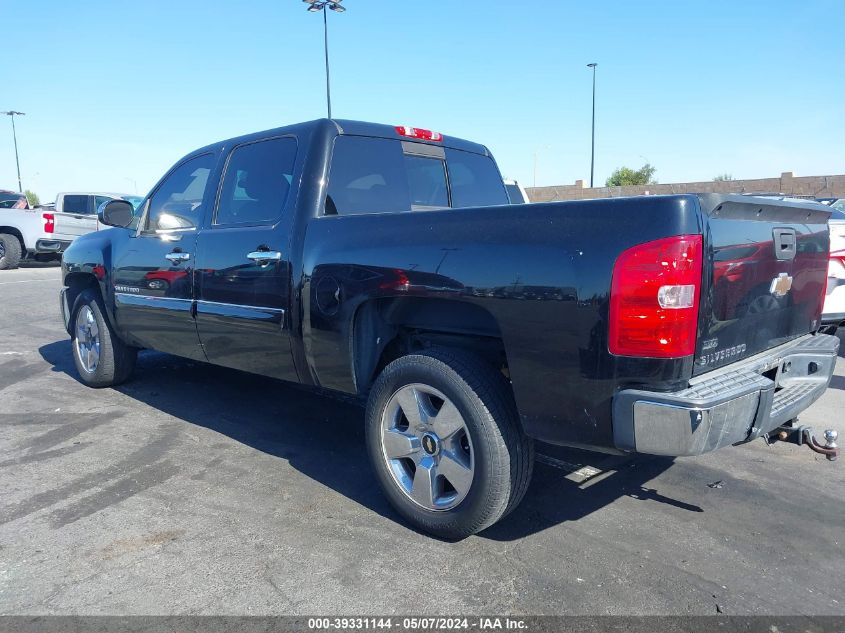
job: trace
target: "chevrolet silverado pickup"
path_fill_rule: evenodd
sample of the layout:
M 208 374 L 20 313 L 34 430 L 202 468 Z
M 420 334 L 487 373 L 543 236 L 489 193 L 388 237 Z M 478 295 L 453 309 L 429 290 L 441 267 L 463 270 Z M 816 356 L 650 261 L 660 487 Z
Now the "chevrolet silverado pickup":
M 636 452 L 672 456 L 693 455 L 775 434 L 818 398 L 828 386 L 838 353 L 839 339 L 819 332 L 828 266 L 828 211 L 816 205 L 725 195 L 679 195 L 511 205 L 497 165 L 485 146 L 417 128 L 323 119 L 232 139 L 201 148 L 179 161 L 152 190 L 135 214 L 127 201 L 112 201 L 100 208 L 100 222 L 115 227 L 80 237 L 64 252 L 60 305 L 80 380 L 94 388 L 115 385 L 130 378 L 138 349 L 151 349 L 358 397 L 365 402 L 366 447 L 378 481 L 395 509 L 416 527 L 442 537 L 461 538 L 493 524 L 519 504 L 531 478 L 534 440 L 614 453 Z
M 24 196 L 22 204 L 4 208 L 0 205 L 0 270 L 16 269 L 21 260 L 51 261 L 60 259 L 62 253 L 78 236 L 98 230 L 97 209 L 99 205 L 114 199 L 140 202 L 139 198 L 122 194 L 94 193 L 59 193 L 52 208 L 30 208 Z

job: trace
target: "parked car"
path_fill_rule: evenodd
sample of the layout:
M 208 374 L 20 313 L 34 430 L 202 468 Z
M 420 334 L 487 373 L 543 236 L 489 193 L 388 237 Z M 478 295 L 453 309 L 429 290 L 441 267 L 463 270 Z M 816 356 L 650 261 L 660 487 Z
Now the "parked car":
M 99 205 L 111 200 L 120 199 L 138 203 L 142 198 L 115 193 L 58 193 L 53 209 L 40 207 L 35 209 L 19 205 L 0 210 L 0 270 L 15 269 L 22 259 L 36 259 L 41 261 L 58 260 L 63 252 L 75 238 L 99 229 L 96 212 Z
M 18 209 L 26 209 L 29 205 L 26 196 L 22 193 L 6 190 L 0 190 L 0 209 L 7 209 L 11 208 Z
M 829 222 L 830 240 L 830 256 L 826 294 L 822 316 L 822 323 L 830 327 L 831 331 L 838 327 L 845 326 L 845 199 L 841 199 L 831 204 L 831 214 Z
M 508 197 L 511 204 L 523 204 L 531 202 L 525 189 L 518 181 L 514 180 L 505 179 L 504 182 Z
M 695 455 L 777 433 L 825 391 L 833 371 L 840 340 L 818 332 L 828 261 L 828 211 L 816 205 L 731 195 L 677 195 L 511 205 L 493 157 L 484 146 L 424 130 L 339 120 L 319 120 L 236 138 L 199 149 L 179 161 L 155 186 L 136 214 L 126 201 L 111 201 L 102 208 L 99 221 L 117 228 L 81 236 L 65 251 L 60 305 L 79 377 L 92 388 L 116 385 L 130 378 L 138 349 L 147 348 L 359 397 L 366 402 L 366 447 L 380 485 L 397 511 L 418 528 L 443 537 L 462 538 L 494 523 L 518 505 L 531 479 L 534 440 L 615 453 Z M 715 254 L 722 265 L 741 264 L 747 289 L 766 288 L 775 301 L 761 303 L 759 310 L 716 310 L 727 290 L 716 282 Z

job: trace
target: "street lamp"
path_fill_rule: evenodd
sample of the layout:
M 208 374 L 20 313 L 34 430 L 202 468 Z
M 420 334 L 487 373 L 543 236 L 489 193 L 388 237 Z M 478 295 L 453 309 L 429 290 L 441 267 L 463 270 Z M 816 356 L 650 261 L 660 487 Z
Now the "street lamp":
M 592 69 L 593 76 L 592 81 L 592 130 L 591 153 L 591 166 L 590 187 L 593 188 L 594 174 L 595 142 L 595 97 L 596 75 L 596 71 L 597 63 L 590 63 L 586 66 Z
M 19 192 L 22 193 L 23 192 L 22 188 L 19 163 L 17 143 L 16 138 L 16 132 L 14 120 L 15 115 L 21 116 L 26 114 L 25 113 L 16 111 L 6 111 L 1 113 L 11 117 L 12 122 L 13 134 L 15 153 L 17 172 L 18 181 L 19 185 Z
M 326 78 L 327 102 L 328 118 L 331 119 L 330 77 L 329 70 L 328 36 L 327 27 L 327 9 L 340 13 L 346 11 L 346 8 L 341 4 L 342 0 L 302 0 L 309 5 L 308 12 L 317 12 L 322 11 L 324 20 L 324 40 L 325 56 Z

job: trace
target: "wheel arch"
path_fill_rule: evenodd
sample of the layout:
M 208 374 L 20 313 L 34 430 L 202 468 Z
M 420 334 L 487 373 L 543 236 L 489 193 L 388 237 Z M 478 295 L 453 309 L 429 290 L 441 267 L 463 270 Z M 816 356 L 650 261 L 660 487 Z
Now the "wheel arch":
M 26 258 L 27 252 L 27 248 L 25 244 L 23 236 L 20 230 L 14 227 L 10 226 L 0 226 L 0 233 L 8 234 L 16 237 L 21 247 L 21 256 Z
M 91 289 L 99 296 L 104 307 L 103 311 L 111 326 L 116 329 L 116 325 L 112 311 L 109 307 L 106 296 L 103 291 L 102 282 L 97 278 L 93 272 L 70 272 L 65 276 L 64 283 L 66 288 L 65 293 L 70 318 L 71 317 L 75 302 L 80 294 L 87 289 Z
M 367 300 L 358 306 L 354 314 L 350 336 L 352 371 L 356 389 L 359 394 L 366 393 L 383 367 L 400 356 L 431 347 L 444 347 L 462 349 L 476 354 L 508 376 L 508 364 L 501 330 L 493 314 L 483 307 L 471 302 L 451 299 L 415 297 L 392 297 Z

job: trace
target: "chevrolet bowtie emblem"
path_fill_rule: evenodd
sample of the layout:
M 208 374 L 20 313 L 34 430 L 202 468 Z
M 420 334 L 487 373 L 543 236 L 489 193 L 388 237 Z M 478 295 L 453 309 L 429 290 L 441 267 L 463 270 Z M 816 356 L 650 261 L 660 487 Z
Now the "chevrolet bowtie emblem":
M 772 280 L 770 287 L 770 293 L 778 297 L 784 297 L 788 293 L 792 286 L 793 278 L 786 273 L 781 273 Z

